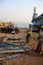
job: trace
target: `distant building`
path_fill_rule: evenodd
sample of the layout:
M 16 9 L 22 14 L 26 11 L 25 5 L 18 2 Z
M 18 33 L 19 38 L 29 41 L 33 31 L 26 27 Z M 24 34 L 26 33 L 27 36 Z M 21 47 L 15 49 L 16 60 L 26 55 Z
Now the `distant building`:
M 33 17 L 31 22 L 33 23 L 32 30 L 33 31 L 39 31 L 40 30 L 40 26 L 43 25 L 43 14 L 41 14 L 41 15 L 37 17 L 36 9 L 34 9 L 34 12 Z
M 34 9 L 33 18 L 31 19 L 35 19 L 37 17 L 36 8 L 35 6 Z
M 42 25 L 43 23 L 43 14 L 42 14 L 36 18 L 32 20 L 33 25 Z

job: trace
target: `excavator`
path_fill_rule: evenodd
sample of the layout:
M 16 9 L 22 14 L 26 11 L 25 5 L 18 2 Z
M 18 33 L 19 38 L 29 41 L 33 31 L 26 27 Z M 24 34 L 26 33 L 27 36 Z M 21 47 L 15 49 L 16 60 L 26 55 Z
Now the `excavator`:
M 7 33 L 9 33 L 13 31 L 14 27 L 12 23 L 10 22 L 8 23 L 1 23 L 0 26 L 0 32 Z

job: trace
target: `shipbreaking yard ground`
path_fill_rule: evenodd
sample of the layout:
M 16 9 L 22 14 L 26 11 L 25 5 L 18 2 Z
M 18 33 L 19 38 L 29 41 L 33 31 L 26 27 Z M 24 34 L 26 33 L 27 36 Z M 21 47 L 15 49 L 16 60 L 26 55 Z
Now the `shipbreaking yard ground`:
M 13 58 L 15 60 L 18 58 L 22 58 L 22 56 L 27 56 L 31 58 L 31 61 L 33 64 L 32 60 L 33 61 L 32 59 L 35 58 L 39 58 L 40 59 L 40 57 L 43 61 L 42 57 L 43 59 L 43 54 L 41 53 L 37 53 L 34 51 L 30 51 L 28 47 L 26 45 L 24 46 L 20 46 L 17 44 L 12 43 L 0 42 L 0 65 L 2 64 L 3 65 L 3 63 L 7 63 L 7 61 L 11 60 L 12 62 Z M 23 61 L 26 59 L 27 59 L 26 57 Z M 40 60 L 42 62 L 43 65 L 43 62 Z M 19 61 L 19 60 L 18 59 L 18 61 Z M 36 61 L 36 60 L 35 59 L 35 61 Z
M 10 55 L 9 55 L 5 57 L 1 57 L 0 60 L 1 61 L 5 61 L 3 60 L 7 61 L 12 59 L 16 59 L 16 58 L 21 56 L 24 55 L 32 56 L 37 57 L 43 57 L 43 55 L 38 53 L 33 52 L 35 51 L 31 51 L 29 52 L 25 52 L 13 53 L 15 52 L 11 53 L 13 54 L 9 53 L 7 54 L 12 54 Z M 34 54 L 33 55 L 33 53 L 34 53 Z M 5 55 L 6 55 L 6 54 L 5 53 Z
M 13 64 L 9 64 L 9 62 L 11 62 L 14 63 L 15 65 L 38 65 L 38 64 L 40 65 L 43 65 L 43 53 L 38 53 L 33 50 L 30 51 L 29 47 L 28 47 L 28 43 L 24 42 L 25 38 L 26 38 L 26 33 L 22 32 L 22 34 L 20 33 L 20 34 L 7 34 L 7 37 L 9 37 L 10 36 L 11 37 L 11 36 L 17 36 L 17 37 L 23 38 L 23 42 L 21 41 L 18 42 L 18 41 L 14 41 L 12 42 L 12 41 L 9 41 L 7 42 L 6 34 L 3 33 L 0 33 L 0 38 L 2 38 L 2 39 L 0 39 L 1 41 L 0 41 L 0 65 L 4 65 L 4 63 L 8 63 L 8 64 L 5 64 L 5 65 L 13 65 Z M 34 37 L 30 40 L 31 41 L 30 44 L 31 42 L 34 42 L 33 39 L 36 41 L 38 40 L 36 39 Z M 33 48 L 31 47 L 33 49 L 35 45 L 34 45 Z M 38 35 L 35 35 L 35 37 Z M 3 41 L 3 39 L 5 40 Z M 17 42 L 17 44 L 15 44 Z M 21 42 L 20 44 L 19 42 Z M 21 43 L 23 43 L 22 45 Z M 18 63 L 18 64 L 15 64 Z M 4 38 L 5 37 L 5 39 Z M 6 41 L 4 42 L 4 41 Z M 30 45 L 30 46 L 32 46 Z M 22 60 L 24 60 L 22 61 Z M 26 63 L 28 63 L 26 64 Z M 32 35 L 33 36 L 33 35 Z M 21 37 L 20 36 L 21 36 Z M 17 38 L 18 39 L 18 38 Z M 5 39 L 6 39 L 6 40 Z M 3 42 L 2 42 L 3 41 Z M 7 42 L 7 43 L 6 42 Z M 24 43 L 23 42 L 24 42 Z M 19 44 L 18 43 L 19 43 Z M 16 61 L 16 62 L 15 61 Z M 15 63 L 14 62 L 15 62 Z M 40 63 L 40 64 L 39 64 Z
M 23 53 L 9 53 L 9 54 L 4 54 L 6 56 L 0 57 L 0 65 L 13 65 L 14 63 L 15 65 L 19 65 L 20 63 L 21 65 L 27 65 L 28 64 L 28 65 L 38 65 L 39 64 L 39 65 L 43 65 L 43 55 L 40 54 L 33 51 L 30 51 L 30 52 L 23 52 Z M 9 63 L 10 62 L 10 64 Z M 16 62 L 15 62 L 16 61 Z M 12 62 L 12 63 L 11 63 Z M 17 63 L 17 64 L 16 64 Z M 22 64 L 21 64 L 22 63 Z

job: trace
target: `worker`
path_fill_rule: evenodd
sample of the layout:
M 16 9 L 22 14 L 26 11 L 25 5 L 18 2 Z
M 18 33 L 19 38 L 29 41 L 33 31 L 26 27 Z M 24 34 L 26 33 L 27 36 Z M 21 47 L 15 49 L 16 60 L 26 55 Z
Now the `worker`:
M 39 41 L 37 46 L 36 51 L 37 52 L 39 52 L 40 54 L 41 51 L 43 39 L 43 26 L 40 27 L 39 38 L 38 37 Z

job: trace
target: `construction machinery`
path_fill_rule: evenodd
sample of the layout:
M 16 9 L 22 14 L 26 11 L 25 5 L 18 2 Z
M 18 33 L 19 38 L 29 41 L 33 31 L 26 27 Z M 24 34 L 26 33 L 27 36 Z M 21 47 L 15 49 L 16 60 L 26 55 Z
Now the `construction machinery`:
M 5 23 L 0 23 L 0 32 L 9 33 L 13 31 L 14 27 L 12 23 L 10 22 L 5 22 L 7 23 L 3 22 Z

